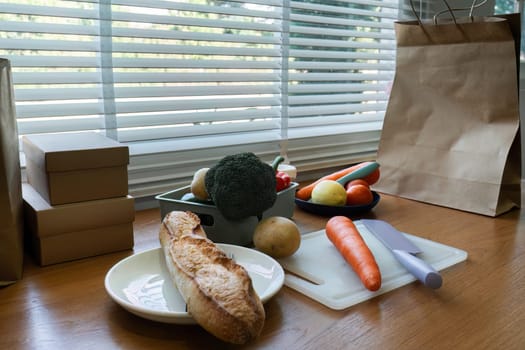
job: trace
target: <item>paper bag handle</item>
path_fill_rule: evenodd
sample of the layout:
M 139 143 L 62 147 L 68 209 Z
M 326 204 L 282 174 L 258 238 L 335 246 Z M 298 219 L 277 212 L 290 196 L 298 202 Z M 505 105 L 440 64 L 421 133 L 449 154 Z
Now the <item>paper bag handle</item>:
M 473 0 L 471 7 L 461 8 L 451 8 L 447 0 L 442 0 L 445 5 L 448 8 L 437 13 L 433 17 L 433 23 L 437 25 L 438 17 L 445 13 L 450 13 L 455 24 L 457 24 L 457 20 L 454 11 L 464 11 L 469 10 L 469 17 L 473 22 L 473 13 L 474 9 L 483 6 L 488 0 L 482 0 L 480 3 L 476 4 L 477 0 Z M 416 10 L 413 1 L 414 0 L 410 0 L 411 8 L 420 25 L 423 25 L 422 21 Z
M 453 10 L 448 3 L 447 0 L 442 0 L 447 8 L 448 9 L 443 11 L 445 12 L 449 12 L 451 15 L 454 21 L 454 23 L 458 23 L 456 22 L 456 18 L 453 12 Z M 414 5 L 413 0 L 410 0 L 410 2 L 411 8 L 414 14 L 417 19 L 418 23 L 422 26 L 423 24 L 421 19 L 419 15 L 418 15 Z M 436 23 L 436 16 L 434 16 L 434 23 Z M 476 1 L 478 0 L 474 0 L 474 2 Z M 442 10 L 440 13 L 443 12 Z M 487 0 L 483 0 L 485 1 Z
M 474 9 L 483 6 L 487 1 L 488 0 L 484 0 L 477 4 L 475 3 L 479 0 L 473 0 L 472 4 L 470 7 L 460 8 L 452 8 L 448 7 L 448 9 L 444 10 L 441 11 L 435 14 L 433 18 L 434 24 L 437 24 L 438 18 L 441 15 L 448 12 L 449 13 L 454 17 L 454 22 L 457 23 L 454 16 L 453 12 L 456 11 L 465 11 L 469 10 L 469 14 L 468 16 L 473 23 L 473 13 Z M 442 0 L 445 1 L 446 3 L 446 0 Z

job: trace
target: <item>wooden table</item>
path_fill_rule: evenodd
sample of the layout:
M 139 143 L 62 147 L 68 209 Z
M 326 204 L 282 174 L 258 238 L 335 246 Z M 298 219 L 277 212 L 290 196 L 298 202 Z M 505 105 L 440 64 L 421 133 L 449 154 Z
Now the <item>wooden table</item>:
M 298 349 L 525 349 L 525 220 L 521 210 L 514 210 L 497 218 L 491 218 L 383 195 L 380 204 L 366 217 L 386 219 L 401 230 L 465 250 L 469 253 L 468 260 L 443 271 L 444 286 L 435 292 L 415 282 L 342 311 L 332 310 L 284 286 L 277 295 L 265 304 L 267 317 L 263 332 L 259 339 L 245 348 Z M 17 283 L 0 290 L 0 349 L 208 349 L 229 348 L 199 327 L 163 324 L 146 320 L 130 314 L 111 300 L 104 288 L 104 277 L 110 267 L 133 252 L 127 251 L 40 268 L 30 258 L 26 259 L 24 278 Z M 160 219 L 157 209 L 138 212 L 135 223 L 135 253 L 159 246 L 157 235 Z M 304 234 L 323 227 L 327 219 L 307 214 L 297 209 L 293 216 Z

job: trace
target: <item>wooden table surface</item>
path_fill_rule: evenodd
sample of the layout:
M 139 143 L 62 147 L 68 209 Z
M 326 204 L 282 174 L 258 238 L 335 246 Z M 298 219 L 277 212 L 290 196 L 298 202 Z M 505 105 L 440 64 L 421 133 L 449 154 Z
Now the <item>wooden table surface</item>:
M 431 290 L 415 282 L 341 311 L 332 310 L 285 286 L 265 306 L 267 317 L 262 335 L 254 342 L 242 348 L 298 349 L 525 349 L 525 223 L 523 213 L 516 209 L 496 219 L 383 195 L 379 205 L 365 217 L 385 219 L 403 231 L 465 250 L 469 255 L 468 260 L 442 271 L 444 283 L 440 290 Z M 135 251 L 126 251 L 39 268 L 29 256 L 26 260 L 23 279 L 13 285 L 0 289 L 0 349 L 207 349 L 240 348 L 222 343 L 199 327 L 157 323 L 132 315 L 113 301 L 104 290 L 104 276 L 114 264 L 131 254 L 158 247 L 157 233 L 160 222 L 159 210 L 154 209 L 138 212 L 134 223 Z M 304 213 L 297 208 L 294 217 L 304 234 L 323 228 L 327 219 Z

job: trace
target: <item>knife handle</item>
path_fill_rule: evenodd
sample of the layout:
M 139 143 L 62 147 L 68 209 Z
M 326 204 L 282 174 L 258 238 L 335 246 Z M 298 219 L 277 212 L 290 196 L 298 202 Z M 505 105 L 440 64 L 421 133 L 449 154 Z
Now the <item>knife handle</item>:
M 442 278 L 440 274 L 430 265 L 416 256 L 409 253 L 405 251 L 399 250 L 392 250 L 393 253 L 397 260 L 411 273 L 426 286 L 433 289 L 437 289 L 441 287 L 442 283 Z

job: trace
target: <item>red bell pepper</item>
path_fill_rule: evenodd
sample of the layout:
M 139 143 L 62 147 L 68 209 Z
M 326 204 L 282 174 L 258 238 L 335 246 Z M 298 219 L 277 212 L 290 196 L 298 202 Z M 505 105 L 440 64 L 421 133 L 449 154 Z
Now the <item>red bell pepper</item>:
M 291 182 L 291 177 L 286 173 L 281 171 L 277 171 L 276 174 L 276 191 L 279 192 L 284 189 L 288 188 Z
M 280 155 L 276 157 L 272 163 L 272 168 L 275 170 L 276 174 L 276 192 L 279 192 L 285 189 L 289 186 L 291 182 L 291 178 L 287 173 L 280 171 L 277 170 L 279 164 L 285 159 Z

